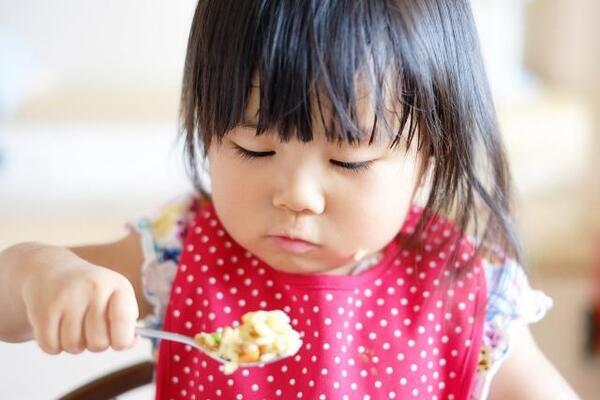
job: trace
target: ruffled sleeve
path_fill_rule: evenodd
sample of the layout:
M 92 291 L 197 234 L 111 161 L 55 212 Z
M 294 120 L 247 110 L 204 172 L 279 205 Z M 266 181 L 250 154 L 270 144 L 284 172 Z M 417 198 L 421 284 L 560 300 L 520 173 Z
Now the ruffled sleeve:
M 188 224 L 193 217 L 198 198 L 196 194 L 187 194 L 171 201 L 161 208 L 155 215 L 138 219 L 129 223 L 130 228 L 139 234 L 143 255 L 143 263 L 141 267 L 141 273 L 143 292 L 146 299 L 153 307 L 153 313 L 145 318 L 143 322 L 146 326 L 161 329 L 165 312 L 169 299 L 171 287 L 177 268 Z
M 552 305 L 552 299 L 542 292 L 531 287 L 525 271 L 522 266 L 513 260 L 508 260 L 501 266 L 484 262 L 488 291 L 488 300 L 486 318 L 475 387 L 472 393 L 472 399 L 486 399 L 492 379 L 511 350 L 511 330 L 517 324 L 527 324 L 536 322 L 543 318 Z

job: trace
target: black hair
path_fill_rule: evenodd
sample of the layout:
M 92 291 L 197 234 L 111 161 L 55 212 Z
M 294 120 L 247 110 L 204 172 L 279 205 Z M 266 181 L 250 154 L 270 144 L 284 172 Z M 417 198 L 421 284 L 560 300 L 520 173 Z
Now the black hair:
M 409 147 L 415 138 L 419 154 L 431 162 L 430 187 L 424 205 L 424 215 L 413 236 L 417 238 L 426 227 L 428 215 L 442 214 L 452 218 L 456 226 L 478 238 L 479 250 L 491 244 L 502 248 L 506 255 L 520 259 L 520 247 L 510 216 L 510 176 L 480 51 L 476 29 L 468 0 L 200 0 L 194 15 L 187 48 L 181 99 L 181 121 L 189 170 L 200 192 L 208 194 L 199 182 L 199 157 L 205 157 L 212 140 L 219 141 L 233 128 L 242 122 L 254 75 L 259 77 L 260 93 L 257 135 L 272 129 L 285 141 L 293 137 L 305 142 L 312 140 L 315 109 L 327 102 L 333 119 L 324 132 L 329 140 L 353 143 L 365 136 L 357 121 L 357 76 L 370 87 L 375 118 L 370 139 L 391 126 L 385 116 L 388 102 L 399 105 L 396 114 L 401 126 L 392 133 L 396 144 L 404 134 Z

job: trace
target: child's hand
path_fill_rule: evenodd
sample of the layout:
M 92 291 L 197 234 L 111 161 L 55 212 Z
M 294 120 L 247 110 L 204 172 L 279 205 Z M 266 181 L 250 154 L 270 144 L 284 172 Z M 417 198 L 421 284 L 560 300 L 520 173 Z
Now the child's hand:
M 116 350 L 128 349 L 135 344 L 135 327 L 138 316 L 138 307 L 133 287 L 123 275 L 108 269 L 91 264 L 66 249 L 49 247 L 37 252 L 22 287 L 23 301 L 34 338 L 45 353 L 55 354 L 65 351 L 71 353 L 79 353 L 86 349 L 95 352 L 103 351 L 110 347 Z

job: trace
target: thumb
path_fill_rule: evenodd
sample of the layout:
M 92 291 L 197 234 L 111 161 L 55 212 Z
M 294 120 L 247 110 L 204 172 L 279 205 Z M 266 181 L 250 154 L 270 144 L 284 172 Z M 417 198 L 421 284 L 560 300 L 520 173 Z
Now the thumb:
M 116 350 L 123 350 L 131 347 L 135 342 L 135 328 L 137 319 L 139 315 L 138 307 L 133 289 L 131 287 L 115 290 L 109 299 L 109 303 L 107 309 L 107 317 L 110 335 L 111 347 Z

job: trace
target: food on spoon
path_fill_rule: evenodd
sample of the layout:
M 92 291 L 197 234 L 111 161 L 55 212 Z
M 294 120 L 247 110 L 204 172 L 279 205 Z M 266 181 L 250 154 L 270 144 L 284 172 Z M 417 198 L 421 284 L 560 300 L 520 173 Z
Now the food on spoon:
M 198 344 L 218 357 L 227 360 L 223 369 L 224 373 L 229 374 L 235 371 L 241 364 L 266 362 L 275 358 L 290 356 L 296 353 L 302 344 L 299 333 L 291 327 L 289 316 L 282 311 L 278 310 L 268 311 L 261 310 L 247 313 L 242 316 L 242 323 L 238 328 L 226 327 L 211 333 L 198 333 L 194 338 Z

